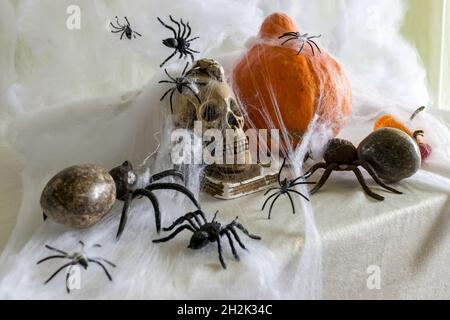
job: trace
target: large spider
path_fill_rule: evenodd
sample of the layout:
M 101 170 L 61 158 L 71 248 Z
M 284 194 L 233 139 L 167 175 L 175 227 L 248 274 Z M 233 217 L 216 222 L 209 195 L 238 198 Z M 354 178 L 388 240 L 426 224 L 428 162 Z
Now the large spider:
M 88 256 L 84 250 L 85 246 L 84 242 L 78 241 L 81 246 L 81 252 L 77 252 L 70 254 L 65 251 L 52 247 L 48 245 L 44 246 L 48 249 L 59 254 L 55 255 L 51 255 L 37 262 L 38 265 L 46 261 L 54 259 L 67 259 L 71 261 L 62 266 L 54 272 L 48 280 L 43 284 L 48 284 L 57 274 L 66 268 L 70 268 L 67 271 L 65 283 L 67 292 L 70 293 L 70 288 L 68 282 L 70 278 L 71 270 L 72 266 L 78 265 L 82 266 L 86 271 L 90 263 L 94 263 L 101 267 L 110 281 L 112 281 L 112 278 L 105 265 L 103 264 L 105 263 L 110 266 L 115 268 L 117 266 L 115 264 L 103 258 L 99 257 L 92 257 Z M 101 245 L 97 244 L 92 247 L 97 248 L 101 248 Z
M 238 218 L 237 218 L 229 224 L 223 227 L 216 219 L 218 213 L 217 211 L 212 221 L 208 222 L 204 213 L 200 210 L 195 212 L 189 213 L 178 219 L 168 228 L 164 228 L 164 231 L 170 231 L 179 226 L 172 234 L 165 238 L 152 241 L 155 243 L 167 242 L 183 231 L 188 230 L 193 233 L 188 248 L 195 250 L 201 249 L 209 244 L 209 243 L 216 242 L 218 246 L 219 259 L 223 269 L 226 269 L 226 265 L 222 253 L 221 237 L 225 235 L 228 239 L 234 258 L 239 262 L 239 257 L 236 251 L 233 239 L 234 238 L 242 249 L 247 250 L 239 237 L 235 228 L 239 229 L 248 237 L 255 240 L 261 240 L 261 237 L 252 234 L 238 222 Z M 188 224 L 181 225 L 186 222 Z
M 113 33 L 122 33 L 120 39 L 121 40 L 122 40 L 124 35 L 130 40 L 131 40 L 133 36 L 136 40 L 136 35 L 142 37 L 142 35 L 136 31 L 132 30 L 131 25 L 127 17 L 125 15 L 124 19 L 126 20 L 126 25 L 122 25 L 119 21 L 118 17 L 116 15 L 116 22 L 118 26 L 114 25 L 111 21 L 110 24 L 115 30 L 110 31 Z
M 297 54 L 298 55 L 300 55 L 304 48 L 305 44 L 307 44 L 311 47 L 313 55 L 315 55 L 315 53 L 313 45 L 317 48 L 320 53 L 321 53 L 321 51 L 319 47 L 313 39 L 320 38 L 321 36 L 322 35 L 314 36 L 309 36 L 309 34 L 308 33 L 304 34 L 300 34 L 299 32 L 288 32 L 279 37 L 279 39 L 289 38 L 287 40 L 282 43 L 282 45 L 284 45 L 291 41 L 295 40 L 299 40 L 301 42 L 301 46 Z
M 163 22 L 158 16 L 157 20 L 165 27 L 173 32 L 173 38 L 170 38 L 163 40 L 163 44 L 167 47 L 176 50 L 159 66 L 162 67 L 171 59 L 178 53 L 180 54 L 179 59 L 180 59 L 189 55 L 194 63 L 195 59 L 193 53 L 200 53 L 190 48 L 191 42 L 195 40 L 199 39 L 199 37 L 190 38 L 192 31 L 189 23 L 184 23 L 181 18 L 179 23 L 171 17 L 173 16 L 169 16 L 171 21 L 177 26 L 177 31 L 172 27 Z
M 286 158 L 285 158 L 278 174 L 278 181 L 279 187 L 269 189 L 265 194 L 266 197 L 271 191 L 277 191 L 267 198 L 263 205 L 262 210 L 263 211 L 265 210 L 266 206 L 271 199 L 275 197 L 272 202 L 270 207 L 268 219 L 271 219 L 271 215 L 273 207 L 277 200 L 283 195 L 287 195 L 291 203 L 292 209 L 294 215 L 296 212 L 294 203 L 292 197 L 290 193 L 293 193 L 300 196 L 309 202 L 309 199 L 304 195 L 296 190 L 295 191 L 295 187 L 299 185 L 312 184 L 316 184 L 313 182 L 298 182 L 304 177 L 300 177 L 293 180 L 289 180 L 286 178 L 283 180 L 281 180 L 281 175 L 284 168 L 286 164 Z
M 120 238 L 127 222 L 128 212 L 132 201 L 136 198 L 145 197 L 149 199 L 152 204 L 154 209 L 157 233 L 159 233 L 161 228 L 161 215 L 159 207 L 159 202 L 153 191 L 160 190 L 173 190 L 182 193 L 188 197 L 199 210 L 200 206 L 195 197 L 185 186 L 174 183 L 154 183 L 166 177 L 173 176 L 184 180 L 184 176 L 180 171 L 174 170 L 168 170 L 155 175 L 151 177 L 148 185 L 143 188 L 137 188 L 136 184 L 138 181 L 137 174 L 133 169 L 131 163 L 126 162 L 122 165 L 110 171 L 110 174 L 113 178 L 116 184 L 116 195 L 117 199 L 124 202 L 121 218 L 117 234 L 117 239 Z
M 385 189 L 397 194 L 401 194 L 403 193 L 383 183 L 374 169 L 368 162 L 358 158 L 357 148 L 350 141 L 339 139 L 331 139 L 328 144 L 324 156 L 325 162 L 316 164 L 305 174 L 304 178 L 307 179 L 313 175 L 318 169 L 325 169 L 325 171 L 317 185 L 309 193 L 314 194 L 320 190 L 326 182 L 333 171 L 353 171 L 367 195 L 379 201 L 383 201 L 385 198 L 372 191 L 367 185 L 361 172 L 358 167 L 362 167 L 369 173 L 376 183 Z
M 186 72 L 189 65 L 189 61 L 185 67 L 180 77 L 175 78 L 169 74 L 167 70 L 164 70 L 166 74 L 170 80 L 165 80 L 159 81 L 160 84 L 165 83 L 176 85 L 164 93 L 160 101 L 163 101 L 170 92 L 170 106 L 172 114 L 173 112 L 173 96 L 176 91 L 181 95 L 184 87 L 185 88 L 191 91 L 197 99 L 200 104 L 201 102 L 200 98 L 195 91 L 191 86 L 194 85 L 199 85 L 203 86 L 207 84 L 203 83 L 196 82 L 191 80 L 186 77 Z

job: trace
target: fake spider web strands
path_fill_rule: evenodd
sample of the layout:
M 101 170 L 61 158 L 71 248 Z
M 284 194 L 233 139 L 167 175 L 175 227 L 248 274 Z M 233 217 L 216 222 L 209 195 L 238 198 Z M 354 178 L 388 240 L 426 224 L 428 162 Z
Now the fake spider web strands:
M 161 130 L 159 153 L 142 167 L 158 173 L 170 165 L 170 125 L 163 126 L 170 106 L 158 102 L 164 91 L 157 83 L 164 76 L 158 65 L 171 52 L 159 42 L 168 36 L 155 17 L 185 17 L 200 37 L 195 48 L 202 52 L 198 57 L 209 57 L 226 62 L 228 75 L 244 50 L 245 42 L 254 38 L 264 17 L 275 11 L 283 11 L 292 16 L 302 30 L 324 35 L 317 41 L 320 47 L 338 57 L 351 77 L 354 96 L 353 114 L 348 124 L 358 128 L 343 131 L 340 136 L 357 143 L 370 132 L 375 116 L 386 112 L 405 118 L 419 105 L 427 105 L 428 97 L 424 83 L 425 73 L 417 60 L 416 51 L 405 42 L 398 31 L 403 9 L 402 2 L 390 0 L 308 1 L 276 2 L 272 1 L 246 2 L 218 0 L 209 6 L 202 1 L 82 1 L 83 22 L 80 31 L 70 31 L 64 28 L 67 16 L 62 14 L 51 20 L 45 19 L 49 12 L 65 12 L 71 1 L 44 2 L 23 1 L 0 1 L 0 37 L 10 40 L 0 43 L 0 63 L 2 67 L 0 113 L 10 115 L 6 134 L 24 160 L 22 205 L 14 233 L 0 259 L 0 297 L 57 299 L 88 298 L 251 298 L 307 298 L 328 297 L 333 294 L 323 290 L 330 278 L 321 265 L 329 256 L 320 233 L 327 226 L 322 216 L 334 214 L 313 209 L 316 205 L 296 198 L 294 205 L 303 212 L 293 217 L 289 211 L 274 212 L 274 221 L 261 221 L 262 213 L 256 213 L 264 199 L 258 196 L 247 198 L 241 206 L 215 204 L 205 209 L 210 220 L 218 206 L 224 207 L 219 215 L 221 222 L 230 223 L 237 214 L 249 230 L 262 236 L 261 244 L 248 243 L 250 253 L 242 253 L 240 263 L 234 263 L 229 248 L 224 248 L 230 270 L 221 272 L 214 246 L 196 254 L 186 250 L 188 238 L 181 237 L 162 248 L 150 243 L 155 238 L 153 211 L 146 201 L 137 202 L 132 206 L 126 232 L 120 242 L 114 242 L 122 206 L 117 206 L 99 225 L 89 230 L 68 230 L 51 222 L 42 225 L 38 196 L 50 177 L 59 170 L 73 164 L 93 163 L 110 169 L 128 159 L 137 164 L 158 146 L 153 135 Z M 65 296 L 63 276 L 43 287 L 49 271 L 34 264 L 45 255 L 45 243 L 74 253 L 81 238 L 88 244 L 102 243 L 102 255 L 118 265 L 112 273 L 115 282 L 110 285 L 101 270 L 94 268 L 82 273 L 82 289 Z M 445 127 L 429 114 L 423 114 L 412 123 L 422 126 L 435 150 L 426 170 L 448 176 L 450 135 Z M 294 163 L 291 174 L 296 177 L 302 174 L 300 166 L 309 147 L 308 142 L 313 141 L 313 154 L 320 158 L 321 148 L 329 137 L 328 129 L 313 121 L 299 148 L 287 146 L 287 152 Z M 174 197 L 174 193 L 161 193 L 157 195 L 164 206 L 162 225 L 167 226 L 189 209 L 183 197 Z M 120 41 L 104 27 L 117 15 L 126 16 L 143 37 L 132 41 Z M 187 170 L 188 188 L 198 192 L 202 165 Z M 186 61 L 173 59 L 166 66 L 170 72 L 181 71 Z M 427 181 L 435 189 L 434 175 L 425 174 L 413 178 Z M 440 189 L 447 190 L 447 180 L 439 180 Z M 259 110 L 269 124 L 271 120 L 267 112 Z M 348 269 L 338 275 L 347 280 Z M 201 151 L 201 141 L 196 141 L 196 149 Z M 286 130 L 281 131 L 282 138 L 286 137 Z M 307 195 L 306 187 L 299 190 Z

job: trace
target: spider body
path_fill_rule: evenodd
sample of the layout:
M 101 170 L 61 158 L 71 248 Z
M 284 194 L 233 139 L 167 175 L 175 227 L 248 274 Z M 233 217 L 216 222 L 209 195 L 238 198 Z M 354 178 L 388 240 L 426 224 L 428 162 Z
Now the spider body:
M 263 212 L 271 199 L 272 201 L 269 212 L 268 219 L 271 219 L 272 210 L 276 202 L 280 197 L 284 195 L 288 197 L 291 203 L 292 209 L 294 215 L 296 213 L 295 206 L 291 194 L 297 195 L 308 201 L 310 200 L 304 195 L 296 190 L 295 189 L 297 186 L 307 184 L 314 184 L 314 182 L 299 182 L 302 177 L 292 180 L 285 179 L 281 179 L 281 175 L 284 168 L 286 164 L 286 160 L 285 158 L 278 174 L 278 181 L 279 187 L 271 188 L 265 193 L 265 196 L 272 192 L 274 193 L 268 197 L 264 203 L 262 209 Z
M 186 195 L 198 209 L 200 207 L 193 194 L 184 186 L 176 183 L 158 183 L 156 182 L 168 177 L 174 177 L 183 180 L 183 174 L 176 170 L 169 170 L 153 175 L 142 188 L 138 183 L 143 179 L 133 168 L 131 162 L 126 162 L 108 172 L 108 170 L 92 165 L 86 165 L 74 166 L 64 170 L 51 179 L 44 189 L 41 196 L 41 204 L 44 214 L 44 219 L 50 218 L 69 227 L 78 228 L 88 228 L 99 222 L 111 209 L 116 200 L 124 202 L 121 218 L 116 238 L 120 238 L 126 224 L 131 203 L 135 198 L 147 197 L 153 205 L 157 232 L 161 230 L 161 216 L 159 202 L 154 192 L 158 190 L 172 190 Z
M 158 82 L 161 84 L 173 84 L 174 86 L 170 89 L 165 92 L 160 101 L 163 101 L 170 93 L 170 105 L 171 111 L 173 114 L 173 97 L 176 91 L 177 93 L 182 94 L 184 89 L 188 90 L 195 96 L 200 104 L 201 102 L 200 98 L 195 90 L 195 86 L 203 86 L 207 84 L 201 83 L 188 78 L 186 73 L 189 63 L 187 63 L 180 77 L 174 77 L 170 75 L 166 69 L 164 70 L 166 74 L 170 80 L 163 80 Z
M 103 258 L 99 257 L 92 257 L 88 256 L 84 249 L 86 245 L 81 241 L 79 241 L 81 248 L 81 252 L 75 252 L 70 254 L 65 251 L 52 247 L 48 245 L 44 246 L 49 250 L 54 252 L 58 254 L 49 256 L 37 262 L 38 265 L 44 262 L 55 259 L 65 259 L 70 261 L 59 268 L 48 278 L 44 284 L 47 284 L 63 270 L 69 268 L 66 275 L 66 279 L 65 284 L 67 293 L 70 293 L 69 280 L 71 272 L 71 268 L 79 264 L 83 269 L 88 270 L 89 265 L 93 264 L 97 265 L 102 268 L 106 275 L 109 280 L 112 281 L 112 278 L 105 264 L 106 264 L 114 268 L 117 266 L 115 264 Z M 101 245 L 94 245 L 95 248 L 101 248 Z
M 195 59 L 193 53 L 200 53 L 191 48 L 191 42 L 195 40 L 199 39 L 199 37 L 191 37 L 192 30 L 188 22 L 184 23 L 182 18 L 179 22 L 174 20 L 172 16 L 169 16 L 170 20 L 175 26 L 175 28 L 169 25 L 164 22 L 158 17 L 158 21 L 166 28 L 173 32 L 173 37 L 162 40 L 162 44 L 169 48 L 174 49 L 174 52 L 159 66 L 162 67 L 171 59 L 177 54 L 179 54 L 179 59 L 182 59 L 184 57 L 190 56 L 193 63 Z
M 320 38 L 321 36 L 322 35 L 314 36 L 309 36 L 308 32 L 307 34 L 302 34 L 298 32 L 288 32 L 279 37 L 279 39 L 287 39 L 281 44 L 284 45 L 291 41 L 298 40 L 301 44 L 300 48 L 297 54 L 298 56 L 302 53 L 305 46 L 307 44 L 309 45 L 312 51 L 313 55 L 315 55 L 314 45 L 316 47 L 320 54 L 322 52 L 321 51 L 319 47 L 315 41 L 312 39 Z
M 185 229 L 193 233 L 190 240 L 188 247 L 193 250 L 199 250 L 211 243 L 217 243 L 218 248 L 219 260 L 223 269 L 226 269 L 226 264 L 223 257 L 221 239 L 225 235 L 227 238 L 234 258 L 238 261 L 240 260 L 239 256 L 237 253 L 234 243 L 235 240 L 242 249 L 247 250 L 245 246 L 242 242 L 237 232 L 238 229 L 251 239 L 257 240 L 261 240 L 260 237 L 252 234 L 243 226 L 239 223 L 237 218 L 229 224 L 224 226 L 216 221 L 217 213 L 215 215 L 212 221 L 208 222 L 204 214 L 201 210 L 187 214 L 178 219 L 169 227 L 164 229 L 164 231 L 171 231 L 177 227 L 179 227 L 168 237 L 152 241 L 155 243 L 160 243 L 169 241 L 174 238 Z
M 316 164 L 304 175 L 305 179 L 307 179 L 313 175 L 318 169 L 325 169 L 325 171 L 317 185 L 310 191 L 311 194 L 315 194 L 321 189 L 328 179 L 333 171 L 343 172 L 344 171 L 350 171 L 354 173 L 367 195 L 379 201 L 383 201 L 385 198 L 372 191 L 367 185 L 359 167 L 364 168 L 371 176 L 375 182 L 383 188 L 397 194 L 402 194 L 401 192 L 385 184 L 380 178 L 370 163 L 360 158 L 358 154 L 358 150 L 350 141 L 339 139 L 333 139 L 329 141 L 324 154 L 324 162 Z
M 118 17 L 116 15 L 116 20 L 117 26 L 112 23 L 114 22 L 110 22 L 111 27 L 112 27 L 116 30 L 112 30 L 111 33 L 121 33 L 121 35 L 120 39 L 121 41 L 125 35 L 127 39 L 132 40 L 132 37 L 136 39 L 136 35 L 142 37 L 142 35 L 136 31 L 132 30 L 131 25 L 127 17 L 125 16 L 124 18 L 126 22 L 126 24 L 122 25 L 119 21 Z

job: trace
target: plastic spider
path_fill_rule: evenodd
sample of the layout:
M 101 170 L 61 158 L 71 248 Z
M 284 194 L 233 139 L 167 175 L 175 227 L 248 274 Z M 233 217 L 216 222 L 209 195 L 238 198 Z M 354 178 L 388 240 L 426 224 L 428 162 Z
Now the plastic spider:
M 301 46 L 297 54 L 297 56 L 301 54 L 304 48 L 305 44 L 308 44 L 311 48 L 314 56 L 316 54 L 315 53 L 313 45 L 317 48 L 320 53 L 322 53 L 319 47 L 313 39 L 320 38 L 321 36 L 322 35 L 314 36 L 309 36 L 309 34 L 308 33 L 304 34 L 300 34 L 299 32 L 288 32 L 279 37 L 279 39 L 290 38 L 288 39 L 281 44 L 284 45 L 291 41 L 295 40 L 299 40 L 301 42 Z
M 133 36 L 136 40 L 136 35 L 142 37 L 142 35 L 136 31 L 132 30 L 131 25 L 127 17 L 125 15 L 124 19 L 126 20 L 126 25 L 122 25 L 119 21 L 118 17 L 116 15 L 116 22 L 118 26 L 114 26 L 113 22 L 110 22 L 110 24 L 115 30 L 110 31 L 113 33 L 118 33 L 122 32 L 120 39 L 121 40 L 122 40 L 124 35 L 130 40 L 131 40 Z
M 295 187 L 299 185 L 312 184 L 316 184 L 313 182 L 297 182 L 304 177 L 300 177 L 293 180 L 289 180 L 286 178 L 283 180 L 281 180 L 281 175 L 284 168 L 286 164 L 286 158 L 285 158 L 278 174 L 278 179 L 279 187 L 269 189 L 264 195 L 267 196 L 271 191 L 277 191 L 269 196 L 264 203 L 262 210 L 263 211 L 265 210 L 266 206 L 271 199 L 275 197 L 272 202 L 270 208 L 269 212 L 268 219 L 271 219 L 271 215 L 273 207 L 277 200 L 283 195 L 287 195 L 291 203 L 293 214 L 296 214 L 295 206 L 292 197 L 290 193 L 293 193 L 300 196 L 306 200 L 310 201 L 306 196 L 296 190 L 295 191 Z
M 177 31 L 172 27 L 163 22 L 158 16 L 157 20 L 165 27 L 173 32 L 173 38 L 170 38 L 163 40 L 163 44 L 167 47 L 176 50 L 159 66 L 162 67 L 171 59 L 178 53 L 180 54 L 179 59 L 181 59 L 189 55 L 194 63 L 195 59 L 193 53 L 200 53 L 190 48 L 191 42 L 195 40 L 199 39 L 199 37 L 190 38 L 192 31 L 189 23 L 184 23 L 181 18 L 179 23 L 171 17 L 173 16 L 169 16 L 170 20 L 176 25 Z
M 224 270 L 226 266 L 222 253 L 221 237 L 225 235 L 228 239 L 234 258 L 238 261 L 240 260 L 235 248 L 233 238 L 234 238 L 242 249 L 247 250 L 245 246 L 242 242 L 235 228 L 237 228 L 250 238 L 256 240 L 261 240 L 261 237 L 252 234 L 238 222 L 238 218 L 226 226 L 222 226 L 216 219 L 218 213 L 217 211 L 212 221 L 208 222 L 204 214 L 200 209 L 198 211 L 186 214 L 175 221 L 169 228 L 165 228 L 164 231 L 170 231 L 179 226 L 172 234 L 165 238 L 152 241 L 155 243 L 160 243 L 169 241 L 185 230 L 191 231 L 193 233 L 188 248 L 195 250 L 202 249 L 210 243 L 217 242 L 218 247 L 219 260 Z
M 85 246 L 84 242 L 78 241 L 81 246 L 81 252 L 77 252 L 70 254 L 62 250 L 52 247 L 48 245 L 44 246 L 48 249 L 59 254 L 50 256 L 49 256 L 37 262 L 37 265 L 49 260 L 56 259 L 67 259 L 71 261 L 62 266 L 58 269 L 52 275 L 44 284 L 48 284 L 57 274 L 66 268 L 70 268 L 67 271 L 65 283 L 67 292 L 70 293 L 70 290 L 68 282 L 70 277 L 71 272 L 71 268 L 76 265 L 80 265 L 82 267 L 87 270 L 89 263 L 93 263 L 101 267 L 110 281 L 112 281 L 112 278 L 105 265 L 103 264 L 105 263 L 114 268 L 116 268 L 115 264 L 103 258 L 99 257 L 92 257 L 88 256 L 84 250 Z M 97 244 L 92 247 L 97 248 L 101 248 L 101 245 Z
M 154 183 L 166 177 L 173 176 L 184 180 L 184 176 L 180 171 L 174 170 L 169 170 L 156 174 L 150 178 L 148 185 L 140 189 L 137 185 L 139 179 L 137 174 L 133 169 L 131 163 L 126 162 L 122 165 L 110 171 L 110 174 L 113 178 L 116 184 L 116 195 L 117 199 L 124 202 L 121 218 L 117 234 L 117 239 L 120 239 L 127 221 L 129 209 L 133 200 L 137 198 L 145 197 L 149 199 L 153 206 L 154 210 L 157 231 L 159 234 L 161 227 L 161 216 L 158 199 L 153 192 L 157 190 L 173 190 L 182 193 L 187 196 L 199 210 L 200 206 L 195 197 L 185 186 L 174 183 Z
M 339 139 L 332 139 L 329 142 L 324 155 L 325 162 L 316 164 L 305 174 L 304 178 L 307 179 L 313 175 L 318 169 L 325 169 L 325 171 L 317 185 L 310 191 L 311 194 L 315 194 L 321 189 L 328 179 L 333 171 L 353 171 L 367 195 L 382 202 L 385 198 L 373 192 L 367 185 L 361 172 L 358 167 L 363 167 L 371 176 L 376 183 L 385 189 L 397 194 L 401 194 L 403 193 L 383 183 L 374 169 L 368 162 L 358 158 L 358 153 L 357 149 L 350 141 Z
M 201 85 L 203 86 L 207 84 L 203 83 L 196 82 L 191 80 L 186 77 L 187 76 L 186 72 L 189 65 L 189 61 L 185 67 L 180 77 L 175 78 L 169 74 L 166 69 L 164 70 L 166 74 L 170 80 L 165 80 L 159 81 L 160 84 L 165 83 L 176 85 L 164 93 L 160 101 L 163 101 L 170 92 L 170 106 L 172 114 L 173 112 L 173 96 L 176 91 L 181 95 L 184 87 L 185 88 L 191 91 L 197 99 L 200 104 L 201 102 L 200 98 L 195 91 L 191 86 L 194 85 Z

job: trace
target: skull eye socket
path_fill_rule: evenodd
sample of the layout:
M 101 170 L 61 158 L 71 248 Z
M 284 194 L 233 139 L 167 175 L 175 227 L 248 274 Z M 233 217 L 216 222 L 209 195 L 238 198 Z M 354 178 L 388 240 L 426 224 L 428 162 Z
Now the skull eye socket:
M 204 107 L 203 111 L 202 116 L 205 121 L 209 122 L 217 120 L 219 117 L 219 113 L 215 105 L 211 104 L 208 104 Z
M 240 125 L 237 119 L 234 115 L 234 114 L 230 112 L 229 114 L 228 112 L 227 120 L 228 124 L 233 128 L 237 128 L 241 126 Z
M 243 117 L 242 111 L 241 110 L 234 99 L 231 99 L 230 102 L 230 108 L 232 112 L 233 112 L 235 116 L 239 117 Z

